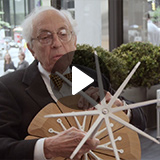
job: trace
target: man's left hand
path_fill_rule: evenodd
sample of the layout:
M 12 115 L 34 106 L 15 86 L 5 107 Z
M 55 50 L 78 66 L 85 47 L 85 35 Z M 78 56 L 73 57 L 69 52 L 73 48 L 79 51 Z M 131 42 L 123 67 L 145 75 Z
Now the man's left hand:
M 99 88 L 97 87 L 91 87 L 84 92 L 92 98 L 99 103 L 100 103 Z M 86 110 L 90 108 L 94 108 L 94 106 L 93 106 L 83 97 L 81 97 L 78 102 L 78 106 L 81 110 L 82 109 Z M 110 101 L 113 96 L 110 94 L 111 93 L 104 90 L 106 102 L 107 103 Z M 118 106 L 122 106 L 123 104 L 123 103 L 118 97 L 114 103 L 114 105 Z

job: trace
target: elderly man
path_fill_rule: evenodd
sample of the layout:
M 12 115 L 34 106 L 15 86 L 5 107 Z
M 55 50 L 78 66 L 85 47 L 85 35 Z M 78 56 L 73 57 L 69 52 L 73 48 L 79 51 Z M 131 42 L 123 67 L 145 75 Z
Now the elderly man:
M 14 160 L 23 159 L 31 159 L 38 160 L 51 158 L 60 156 L 65 158 L 69 157 L 82 138 L 84 137 L 86 133 L 73 127 L 55 136 L 41 139 L 25 140 L 23 139 L 28 135 L 27 128 L 32 120 L 41 109 L 50 103 L 56 103 L 57 99 L 64 96 L 63 95 L 55 96 L 58 91 L 54 90 L 52 92 L 49 80 L 49 76 L 54 66 L 58 59 L 67 53 L 76 50 L 76 42 L 75 25 L 73 20 L 62 11 L 57 10 L 51 7 L 43 7 L 34 12 L 23 22 L 23 35 L 26 40 L 28 47 L 35 59 L 35 61 L 26 69 L 16 71 L 0 78 L 0 144 L 1 142 L 0 151 L 0 159 L 16 159 Z M 80 159 L 80 157 L 91 149 L 95 149 L 99 142 L 95 137 L 87 140 L 84 146 L 80 150 L 75 157 L 75 159 Z M 136 120 L 140 128 L 144 128 L 144 119 L 143 114 L 139 112 L 132 113 L 132 117 Z M 98 90 L 92 86 L 86 92 L 93 97 L 95 93 L 97 94 Z M 110 85 L 106 78 L 106 90 L 111 91 Z M 86 103 L 82 98 L 78 105 L 82 107 Z M 109 101 L 111 95 L 108 91 L 106 95 L 106 100 Z M 119 99 L 115 102 L 117 106 L 122 105 L 122 103 Z

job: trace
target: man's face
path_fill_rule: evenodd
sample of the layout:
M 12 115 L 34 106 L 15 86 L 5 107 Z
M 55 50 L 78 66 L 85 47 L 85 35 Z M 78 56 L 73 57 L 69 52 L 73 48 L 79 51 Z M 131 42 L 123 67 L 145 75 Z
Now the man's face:
M 36 39 L 37 40 L 32 40 L 32 48 L 30 48 L 33 55 L 38 61 L 40 61 L 44 69 L 48 71 L 49 72 L 51 72 L 52 69 L 57 60 L 65 54 L 69 52 L 74 51 L 76 48 L 76 35 L 72 34 L 71 38 L 72 39 L 67 42 L 61 41 L 59 37 L 58 37 L 56 33 L 58 33 L 62 28 L 62 32 L 64 28 L 65 29 L 69 31 L 72 31 L 72 28 L 70 24 L 66 18 L 57 11 L 51 10 L 47 10 L 49 11 L 45 11 L 39 14 L 33 22 L 33 32 L 32 37 L 33 39 L 39 37 L 37 36 L 42 36 L 43 38 L 43 33 L 49 33 L 48 32 L 53 34 L 53 40 L 52 44 L 48 45 L 43 45 L 45 44 L 41 43 Z

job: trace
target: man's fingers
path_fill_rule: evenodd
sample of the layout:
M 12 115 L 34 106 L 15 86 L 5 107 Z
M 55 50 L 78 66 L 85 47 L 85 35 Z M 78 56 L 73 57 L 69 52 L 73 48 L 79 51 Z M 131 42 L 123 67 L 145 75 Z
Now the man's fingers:
M 97 145 L 101 144 L 100 143 L 99 139 L 95 138 L 89 138 L 86 142 L 82 147 L 75 157 L 75 159 L 79 159 L 86 153 L 90 151 L 88 150 L 92 150 L 96 149 Z
M 95 87 L 91 86 L 93 87 L 91 87 L 87 90 L 84 92 L 87 93 L 89 95 L 91 95 L 95 93 L 95 92 L 99 92 L 99 88 Z
M 117 106 L 122 106 L 123 104 L 123 102 L 119 99 L 117 99 L 114 104 Z
M 90 87 L 89 89 L 84 92 L 91 97 L 93 99 L 99 103 L 100 103 L 101 99 L 100 101 L 99 90 L 99 88 L 95 87 Z M 82 109 L 88 109 L 93 107 L 95 106 L 93 106 L 83 97 L 81 97 L 78 102 L 78 107 Z M 107 103 L 109 103 L 109 102 L 113 96 L 109 93 L 111 92 L 104 91 L 105 93 L 105 98 Z M 121 100 L 120 99 L 116 99 L 115 103 L 113 104 L 117 106 L 122 106 L 123 104 Z
M 89 143 L 89 149 L 90 147 L 92 151 L 93 150 L 96 149 L 97 145 L 101 144 L 100 143 L 99 139 L 95 138 L 89 138 L 87 141 L 88 145 Z
M 109 103 L 109 102 L 113 96 L 108 92 L 107 92 L 105 96 L 106 102 Z M 122 106 L 123 104 L 123 103 L 118 97 L 114 103 L 114 105 L 118 106 Z
M 96 92 L 91 95 L 91 96 L 95 101 L 99 100 L 99 92 Z
M 96 101 L 99 99 L 99 89 L 92 86 L 93 87 L 91 87 L 85 91 L 85 93 Z M 78 107 L 82 109 L 89 109 L 90 107 L 94 107 L 92 106 L 91 105 L 84 97 L 81 97 L 78 102 Z

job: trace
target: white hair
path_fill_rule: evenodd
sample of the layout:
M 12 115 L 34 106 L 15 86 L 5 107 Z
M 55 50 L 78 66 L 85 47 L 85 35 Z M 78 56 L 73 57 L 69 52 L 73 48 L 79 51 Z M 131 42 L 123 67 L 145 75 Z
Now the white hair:
M 31 46 L 31 41 L 33 30 L 33 23 L 32 23 L 33 21 L 36 17 L 38 15 L 42 12 L 44 11 L 51 10 L 56 10 L 63 14 L 66 19 L 68 19 L 68 20 L 70 23 L 73 30 L 74 34 L 77 34 L 78 30 L 77 28 L 77 24 L 75 20 L 72 17 L 69 11 L 65 10 L 58 10 L 53 7 L 43 6 L 44 7 L 39 7 L 34 9 L 26 18 L 21 25 L 22 29 L 23 28 L 22 34 L 23 38 L 27 41 L 26 42 L 30 44 L 31 47 L 32 45 Z

